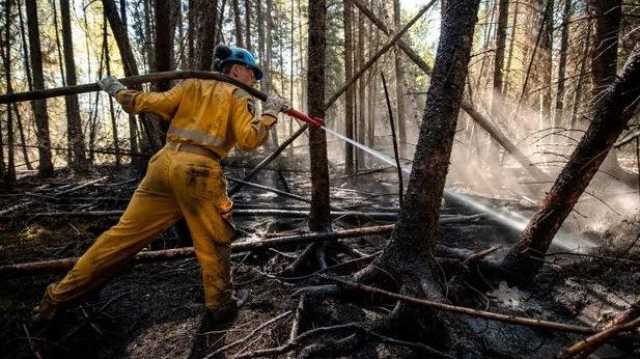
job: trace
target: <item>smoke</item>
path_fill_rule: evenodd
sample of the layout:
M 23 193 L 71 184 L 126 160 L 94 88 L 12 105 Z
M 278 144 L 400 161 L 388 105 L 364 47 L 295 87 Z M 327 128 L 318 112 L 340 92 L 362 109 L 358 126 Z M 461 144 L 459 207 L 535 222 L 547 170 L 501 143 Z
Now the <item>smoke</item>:
M 584 133 L 584 128 L 553 127 L 553 120 L 547 116 L 541 115 L 541 111 L 523 104 L 519 106 L 514 100 L 489 92 L 477 96 L 488 101 L 476 104 L 479 110 L 489 117 L 493 122 L 535 165 L 548 174 L 551 180 L 547 181 L 539 181 L 534 178 L 467 115 L 461 110 L 456 138 L 452 154 L 448 184 L 450 188 L 482 196 L 512 200 L 535 211 L 562 169 Z M 640 208 L 637 187 L 633 188 L 616 178 L 616 176 L 601 170 L 592 181 L 566 222 L 564 228 L 572 232 L 591 232 L 602 233 L 614 223 L 637 213 Z M 635 168 L 636 163 L 634 156 L 618 151 L 619 162 Z M 489 111 L 491 95 L 496 103 L 493 114 Z

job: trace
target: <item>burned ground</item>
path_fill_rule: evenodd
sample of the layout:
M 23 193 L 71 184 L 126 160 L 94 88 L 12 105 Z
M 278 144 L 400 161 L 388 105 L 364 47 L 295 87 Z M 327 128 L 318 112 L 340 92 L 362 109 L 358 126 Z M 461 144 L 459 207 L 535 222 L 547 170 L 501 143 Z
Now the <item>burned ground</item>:
M 200 358 L 225 347 L 216 357 L 256 356 L 259 350 L 285 345 L 289 340 L 292 322 L 298 319 L 299 296 L 294 294 L 299 288 L 324 283 L 318 276 L 287 277 L 282 271 L 300 255 L 301 247 L 290 245 L 266 250 L 233 253 L 233 276 L 236 289 L 249 289 L 250 297 L 233 323 L 215 329 L 208 336 L 200 333 L 204 311 L 198 263 L 190 258 L 131 266 L 97 293 L 93 293 L 79 306 L 66 311 L 57 323 L 45 333 L 34 331 L 29 322 L 31 308 L 38 302 L 47 284 L 61 277 L 62 273 L 32 275 L 4 278 L 0 294 L 0 353 L 6 358 L 27 358 L 43 348 L 50 357 L 71 357 Z M 470 282 L 460 273 L 446 272 L 453 304 L 570 324 L 595 325 L 635 302 L 640 260 L 634 252 L 598 249 L 578 255 L 556 247 L 550 254 L 544 270 L 530 286 L 522 289 L 500 281 Z M 38 180 L 21 182 L 20 188 L 2 197 L 3 208 L 30 201 L 28 205 L 3 215 L 0 239 L 1 265 L 79 256 L 99 234 L 117 221 L 118 214 L 90 216 L 87 212 L 123 210 L 136 184 L 128 172 L 104 167 L 87 177 L 74 177 L 64 172 L 44 184 Z M 452 357 L 531 358 L 549 358 L 583 336 L 453 314 L 451 325 L 454 340 L 446 351 Z M 517 231 L 509 230 L 489 217 L 454 203 L 445 203 L 441 217 L 461 219 L 442 226 L 442 245 L 475 252 L 501 246 L 489 256 L 498 257 L 517 239 Z M 332 328 L 322 335 L 311 336 L 303 344 L 342 338 L 350 332 L 340 325 L 381 318 L 394 307 L 391 301 L 365 303 L 357 298 L 319 299 L 305 311 L 299 333 L 326 327 Z M 398 208 L 393 170 L 378 170 L 359 176 L 354 180 L 337 180 L 332 188 L 332 205 L 340 209 L 392 214 Z M 301 232 L 307 228 L 304 216 L 284 217 L 252 216 L 245 214 L 234 219 L 243 241 Z M 305 205 L 267 192 L 246 188 L 233 198 L 238 209 L 273 208 L 304 212 Z M 341 240 L 353 250 L 348 256 L 345 251 L 327 254 L 330 266 L 377 253 L 384 248 L 387 238 L 381 235 Z M 424 357 L 425 353 L 414 343 L 389 342 L 388 337 L 355 352 L 354 357 Z M 626 336 L 604 349 L 601 357 L 632 357 L 639 354 L 634 337 Z M 501 211 L 514 210 L 527 217 L 533 211 L 517 201 L 472 197 L 478 202 Z M 334 230 L 394 222 L 364 217 L 347 216 L 333 220 Z M 284 173 L 289 185 L 303 196 L 308 185 L 308 174 L 302 171 Z M 153 243 L 152 250 L 172 248 L 179 242 L 170 230 Z M 368 262 L 366 258 L 362 263 L 323 272 L 328 275 L 349 275 Z M 272 185 L 271 170 L 256 181 Z M 297 351 L 282 350 L 280 354 L 272 353 L 267 357 L 284 357 Z M 228 175 L 242 176 L 242 171 L 227 166 Z M 305 274 L 318 270 L 312 264 Z M 93 183 L 67 193 L 83 183 Z

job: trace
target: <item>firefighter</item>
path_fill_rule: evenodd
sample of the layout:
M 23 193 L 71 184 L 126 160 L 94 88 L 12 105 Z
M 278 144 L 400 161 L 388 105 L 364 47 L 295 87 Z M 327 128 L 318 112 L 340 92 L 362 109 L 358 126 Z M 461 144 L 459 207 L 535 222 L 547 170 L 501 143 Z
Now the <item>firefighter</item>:
M 256 116 L 254 99 L 245 91 L 229 83 L 212 80 L 187 79 L 165 92 L 146 92 L 130 90 L 113 77 L 107 77 L 98 82 L 101 88 L 115 98 L 127 113 L 151 112 L 170 122 L 165 146 L 150 159 L 146 175 L 136 190 L 119 222 L 101 235 L 62 280 L 47 286 L 41 304 L 34 309 L 34 322 L 49 323 L 58 310 L 104 284 L 113 274 L 123 267 L 158 235 L 183 217 L 186 221 L 192 238 L 196 256 L 201 267 L 205 304 L 212 320 L 227 320 L 237 312 L 237 303 L 232 294 L 230 275 L 230 244 L 234 236 L 234 229 L 229 221 L 233 204 L 226 193 L 226 182 L 220 162 L 234 147 L 246 151 L 253 150 L 264 143 L 272 126 L 276 125 L 278 113 L 288 108 L 287 101 L 276 96 L 269 96 L 263 107 L 261 116 Z M 251 87 L 262 78 L 262 72 L 251 53 L 243 48 L 218 46 L 215 52 L 215 69 Z

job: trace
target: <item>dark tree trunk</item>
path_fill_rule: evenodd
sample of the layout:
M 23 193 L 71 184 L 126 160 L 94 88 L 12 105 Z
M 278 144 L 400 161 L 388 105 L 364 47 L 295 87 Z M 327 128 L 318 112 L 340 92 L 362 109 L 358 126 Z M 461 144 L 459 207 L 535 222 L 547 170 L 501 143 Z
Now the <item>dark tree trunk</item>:
M 509 0 L 500 0 L 499 5 L 499 12 L 496 36 L 496 49 L 494 65 L 493 91 L 492 106 L 492 113 L 495 115 L 498 111 L 499 102 L 497 101 L 498 95 L 502 95 L 503 87 L 503 72 L 506 43 L 509 6 Z
M 601 94 L 614 80 L 617 72 L 618 50 L 618 40 L 622 15 L 622 0 L 588 0 L 589 6 L 593 13 L 596 22 L 593 46 L 591 52 L 592 81 L 593 81 L 592 93 L 594 100 L 597 100 Z
M 27 83 L 27 87 L 29 91 L 33 91 L 33 86 L 31 77 L 29 56 L 22 10 L 21 2 L 17 1 L 18 13 L 22 49 L 23 61 Z M 16 104 L 14 104 L 14 109 L 16 113 L 16 118 L 22 145 L 22 152 L 26 167 L 29 170 L 33 170 L 27 148 L 27 144 L 21 117 Z
M 11 27 L 12 17 L 11 10 L 12 0 L 6 0 L 5 5 L 5 35 L 3 43 L 4 47 L 1 51 L 3 56 L 4 72 L 6 84 L 6 93 L 13 93 L 12 85 L 11 68 L 11 48 L 12 40 Z M 16 180 L 15 165 L 15 139 L 13 125 L 13 107 L 10 103 L 6 108 L 7 128 L 7 140 L 8 152 L 7 165 L 4 180 L 6 184 L 10 187 L 14 185 Z
M 155 48 L 152 46 L 153 32 L 151 21 L 154 15 L 152 9 L 151 0 L 142 0 L 145 14 L 144 19 L 144 52 L 145 58 L 147 62 L 147 69 L 152 69 L 154 66 L 154 62 L 155 58 L 153 53 Z M 190 58 L 194 60 L 193 54 Z M 144 65 L 142 69 L 144 72 Z
M 591 71 L 593 85 L 592 89 L 593 103 L 598 103 L 602 91 L 615 79 L 617 69 L 618 57 L 618 40 L 620 31 L 622 16 L 622 0 L 590 0 L 589 4 L 595 16 L 596 22 L 594 40 L 594 44 L 591 55 L 592 73 Z M 618 162 L 616 150 L 614 148 L 605 159 L 602 165 L 602 170 L 614 178 L 634 189 L 637 188 L 638 179 L 637 175 L 627 171 L 620 167 Z
M 308 68 L 307 72 L 308 110 L 310 115 L 324 118 L 325 66 L 326 34 L 326 0 L 308 0 L 309 13 L 308 22 Z M 326 135 L 323 130 L 310 126 L 309 131 L 309 144 L 311 168 L 312 198 L 309 226 L 312 231 L 324 231 L 330 229 L 330 215 L 329 182 Z
M 518 24 L 519 6 L 520 4 L 517 0 L 514 5 L 514 11 L 512 23 L 511 28 L 511 37 L 510 41 L 506 67 L 507 76 L 509 79 L 512 72 L 512 66 L 513 54 L 514 46 L 516 42 L 516 33 L 517 35 L 516 29 Z M 510 84 L 508 80 L 504 85 L 503 90 L 503 94 L 508 94 L 508 91 Z
M 127 22 L 127 7 L 126 0 L 120 0 L 120 16 L 123 24 L 126 26 Z
M 62 46 L 60 42 L 59 31 L 57 6 L 56 5 L 56 0 L 51 0 L 51 2 L 53 13 L 53 20 L 55 35 L 56 47 L 58 58 L 58 62 L 60 69 L 61 78 L 63 86 L 66 86 L 66 80 L 64 64 L 63 58 L 61 50 Z
M 397 105 L 397 126 L 399 134 L 400 148 L 404 148 L 406 141 L 405 105 L 403 87 L 404 85 L 404 69 L 400 49 L 396 47 L 394 60 L 395 60 L 396 97 Z M 394 23 L 395 31 L 398 31 L 401 27 L 401 9 L 399 0 L 393 0 L 394 14 Z
M 136 154 L 140 151 L 140 147 L 138 144 L 138 128 L 135 115 L 129 114 L 128 117 L 129 130 L 130 152 Z M 127 11 L 126 0 L 120 0 L 120 16 L 124 29 L 128 28 L 127 27 Z M 141 173 L 145 165 L 144 162 L 144 158 L 141 156 L 131 156 L 131 162 L 135 169 Z M 138 67 L 135 63 L 129 65 Z M 128 40 L 128 36 L 124 37 Z
M 43 177 L 49 177 L 53 175 L 53 169 L 49 129 L 49 120 L 47 110 L 46 100 L 33 100 L 31 104 L 35 120 L 37 132 L 39 159 L 39 175 Z M 33 90 L 44 90 L 44 82 L 41 47 L 40 40 L 40 33 L 37 9 L 36 0 L 26 0 L 27 25 L 29 36 L 29 43 L 31 59 L 31 67 L 33 82 Z
M 402 293 L 439 300 L 444 300 L 442 289 L 438 284 L 439 271 L 435 267 L 433 251 L 440 237 L 438 222 L 440 209 L 458 117 L 467 75 L 474 30 L 480 0 L 468 1 L 449 0 L 443 12 L 442 27 L 434 69 L 428 93 L 408 188 L 405 195 L 398 222 L 393 231 L 390 242 L 381 255 L 360 274 L 360 279 L 366 281 L 377 275 L 394 278 L 401 286 Z M 411 315 L 416 313 L 410 308 L 400 305 L 395 312 Z M 446 336 L 446 329 L 440 327 L 439 339 Z M 435 328 L 440 324 L 438 320 L 430 320 Z M 435 316 L 436 312 L 428 311 L 424 315 Z M 406 316 L 400 320 L 409 320 Z
M 118 9 L 114 0 L 102 0 L 104 11 L 117 44 L 123 64 L 125 76 L 135 76 L 139 74 L 137 63 L 132 50 L 128 36 L 126 25 L 123 18 L 121 19 Z
M 266 0 L 266 11 L 262 17 L 263 17 L 265 25 L 266 35 L 261 51 L 263 51 L 262 65 L 265 72 L 265 77 L 263 81 L 265 86 L 265 90 L 268 94 L 272 91 L 273 85 L 272 73 L 273 47 L 274 46 L 272 32 L 274 31 L 272 17 L 273 0 Z
M 530 281 L 542 266 L 544 257 L 555 235 L 592 179 L 619 136 L 638 107 L 637 100 L 640 94 L 640 47 L 636 47 L 619 77 L 607 88 L 600 93 L 600 98 L 595 104 L 591 124 L 547 195 L 540 210 L 535 214 L 523 232 L 520 240 L 510 251 L 503 262 L 503 269 L 516 280 L 522 282 Z
M 236 45 L 243 48 L 245 47 L 243 39 L 242 29 L 242 25 L 240 9 L 238 2 L 240 0 L 232 0 L 232 4 L 234 16 L 234 21 L 235 39 Z
M 224 16 L 226 4 L 226 0 L 222 0 L 222 3 L 221 3 L 219 12 L 217 14 L 217 21 L 215 29 L 216 29 L 214 40 L 214 46 L 215 48 L 215 44 L 222 43 L 226 43 L 226 41 L 222 32 Z
M 578 82 L 575 89 L 571 121 L 570 122 L 571 128 L 575 128 L 577 120 L 578 114 L 582 99 L 584 81 L 586 76 L 586 68 L 588 57 L 591 41 L 591 31 L 587 30 L 588 33 L 583 40 L 583 50 L 581 53 L 583 54 L 582 59 L 579 66 L 578 77 Z M 589 24 L 588 29 L 592 28 L 590 22 Z
M 171 16 L 167 15 L 172 13 L 171 0 L 154 0 L 155 25 L 154 52 L 154 65 L 151 69 L 156 72 L 167 71 L 172 70 L 172 59 L 174 54 L 173 47 L 173 26 Z M 169 81 L 156 82 L 153 86 L 154 91 L 166 91 L 170 89 L 171 85 Z M 208 15 L 213 16 L 210 12 Z
M 192 0 L 194 3 L 194 9 L 196 9 L 195 18 L 196 25 L 195 32 L 195 69 L 208 71 L 212 69 L 213 59 L 213 51 L 214 53 L 217 19 L 217 0 Z
M 343 1 L 344 11 L 344 15 L 343 19 L 345 43 L 344 57 L 345 67 L 345 82 L 350 80 L 353 76 L 353 34 L 352 29 L 353 7 L 350 1 Z M 347 137 L 353 139 L 354 137 L 354 93 L 353 86 L 351 86 L 346 90 L 345 103 L 345 132 Z M 353 148 L 351 144 L 345 143 L 345 174 L 349 176 L 354 175 Z
M 357 117 L 355 127 L 355 136 L 357 141 L 364 144 L 365 126 L 365 101 L 366 99 L 365 74 L 358 79 L 357 94 L 357 108 L 356 113 Z M 364 17 L 362 13 L 359 13 L 357 26 L 358 28 L 358 41 L 356 59 L 357 67 L 359 71 L 363 66 L 365 62 L 365 32 Z M 356 149 L 356 171 L 365 167 L 365 159 L 364 153 L 361 149 Z
M 262 17 L 264 19 L 266 31 L 265 44 L 263 51 L 262 68 L 264 72 L 264 77 L 262 81 L 263 90 L 268 93 L 274 92 L 274 86 L 272 74 L 273 72 L 273 55 L 274 49 L 273 35 L 274 29 L 273 18 L 278 15 L 273 13 L 273 0 L 266 0 L 266 11 Z M 288 190 L 286 182 L 281 171 L 272 172 L 272 181 L 278 184 L 284 190 Z M 273 150 L 279 147 L 277 127 L 273 126 L 270 131 L 271 143 L 270 149 Z M 277 163 L 278 168 L 282 168 L 284 165 L 281 157 Z
M 265 26 L 263 16 L 263 11 L 262 0 L 256 0 L 256 22 L 258 37 L 258 55 L 260 62 L 264 62 L 265 53 L 264 55 L 265 49 L 265 41 L 264 30 Z
M 544 28 L 540 44 L 541 48 L 541 54 L 542 77 L 541 86 L 547 86 L 544 90 L 542 101 L 542 114 L 544 119 L 546 120 L 550 118 L 551 112 L 552 94 L 551 96 L 552 86 L 550 86 L 552 79 L 552 65 L 553 43 L 553 33 L 554 23 L 553 18 L 554 0 L 547 0 L 548 2 L 545 7 L 544 1 L 541 0 L 540 3 L 545 12 L 543 16 Z
M 104 11 L 117 44 L 123 65 L 125 76 L 135 76 L 139 74 L 138 66 L 131 47 L 126 26 L 118 12 L 118 9 L 114 0 L 102 0 Z M 150 120 L 149 120 L 143 114 L 139 115 L 145 134 L 146 141 L 141 141 L 139 147 L 136 140 L 137 130 L 135 123 L 131 126 L 132 116 L 130 116 L 130 125 L 131 149 L 137 151 L 146 146 L 152 152 L 160 148 L 160 144 L 156 140 L 161 136 L 155 133 L 154 127 Z M 134 156 L 132 160 L 136 169 L 142 173 L 146 165 L 144 159 L 138 156 Z M 141 90 L 142 86 L 136 86 L 134 89 Z
M 65 96 L 66 111 L 67 115 L 67 130 L 69 146 L 73 151 L 71 167 L 76 171 L 85 173 L 88 169 L 88 162 L 86 158 L 85 150 L 84 135 L 82 129 L 78 98 L 77 95 Z M 77 85 L 75 60 L 73 48 L 73 35 L 71 31 L 69 0 L 60 0 L 60 7 L 62 26 L 66 75 L 67 80 L 66 82 L 68 86 L 72 86 Z
M 119 167 L 121 164 L 121 159 L 119 143 L 118 131 L 116 118 L 114 108 L 113 98 L 110 96 L 108 96 L 109 107 L 114 143 L 114 147 L 116 163 L 116 167 Z M 103 49 L 106 72 L 107 76 L 111 76 L 110 51 L 109 53 L 108 39 L 107 24 L 106 13 L 103 19 Z M 92 137 L 91 142 L 91 146 L 93 149 L 94 142 Z
M 252 47 L 251 34 L 251 20 L 252 16 L 251 5 L 251 0 L 246 0 L 244 1 L 245 9 L 245 22 L 246 20 L 245 27 L 245 40 L 244 42 L 246 47 L 248 51 L 252 52 L 253 51 Z
M 566 66 L 569 41 L 569 21 L 571 14 L 572 7 L 571 4 L 571 0 L 564 0 L 563 17 L 562 15 L 563 25 L 561 36 L 560 52 L 558 74 L 558 82 L 556 94 L 556 100 L 554 120 L 554 127 L 558 127 L 562 125 L 563 121 L 564 100 L 565 92 L 565 86 Z

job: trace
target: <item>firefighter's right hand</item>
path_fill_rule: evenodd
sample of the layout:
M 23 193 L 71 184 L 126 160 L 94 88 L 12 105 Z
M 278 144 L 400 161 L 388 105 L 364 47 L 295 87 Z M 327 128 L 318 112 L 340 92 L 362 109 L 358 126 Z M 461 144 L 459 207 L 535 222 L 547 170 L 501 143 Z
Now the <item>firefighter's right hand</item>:
M 97 83 L 100 88 L 115 98 L 117 92 L 121 90 L 125 90 L 126 88 L 118 79 L 112 76 L 107 76 L 98 81 Z
M 287 100 L 276 95 L 271 94 L 267 98 L 266 102 L 263 105 L 263 109 L 262 114 L 270 115 L 277 118 L 278 113 L 283 112 L 289 109 L 290 105 Z

